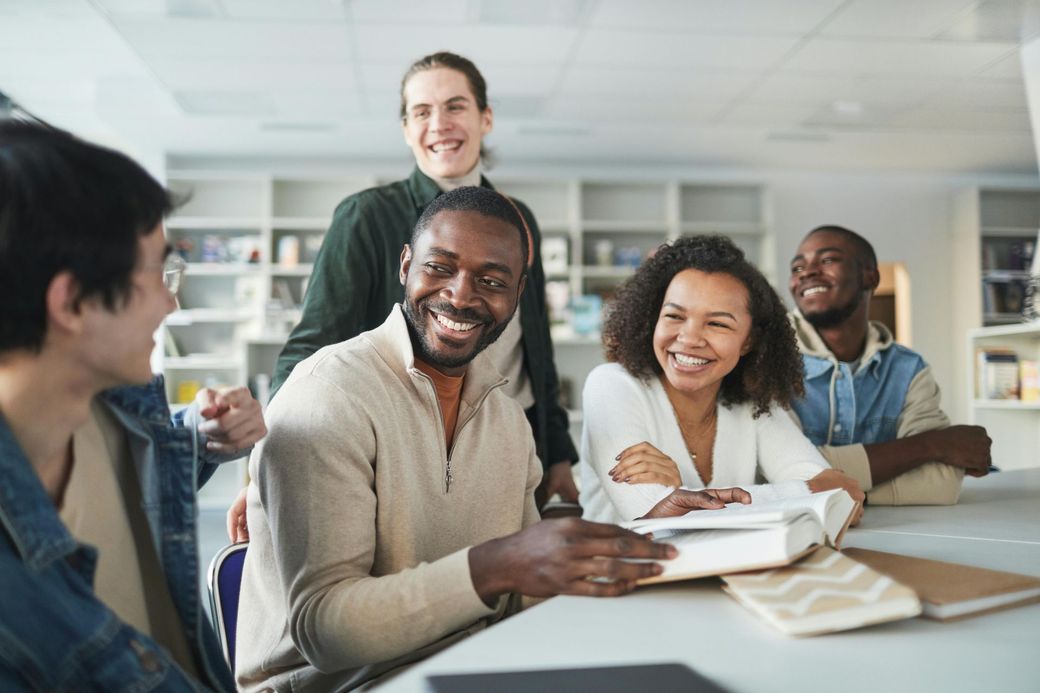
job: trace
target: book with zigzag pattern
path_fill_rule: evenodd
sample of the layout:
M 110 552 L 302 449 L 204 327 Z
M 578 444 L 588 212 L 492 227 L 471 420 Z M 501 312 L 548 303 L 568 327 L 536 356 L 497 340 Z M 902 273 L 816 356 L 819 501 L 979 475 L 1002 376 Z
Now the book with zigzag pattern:
M 852 629 L 916 616 L 921 613 L 921 603 L 913 590 L 828 547 L 821 547 L 798 563 L 778 569 L 722 576 L 725 591 L 747 608 L 786 635 L 805 636 Z

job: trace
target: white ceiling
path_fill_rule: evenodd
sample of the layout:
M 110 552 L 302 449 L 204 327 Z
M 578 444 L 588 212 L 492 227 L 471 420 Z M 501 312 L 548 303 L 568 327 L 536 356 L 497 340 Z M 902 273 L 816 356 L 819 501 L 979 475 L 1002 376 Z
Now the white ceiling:
M 407 159 L 396 116 L 399 76 L 416 57 L 445 48 L 473 58 L 487 78 L 497 121 L 489 143 L 510 162 L 651 163 L 777 167 L 938 170 L 952 172 L 1037 173 L 1018 50 L 1020 43 L 1033 37 L 1034 2 L 1015 0 L 367 0 L 0 0 L 0 89 L 43 118 L 81 133 L 163 153 L 190 155 Z

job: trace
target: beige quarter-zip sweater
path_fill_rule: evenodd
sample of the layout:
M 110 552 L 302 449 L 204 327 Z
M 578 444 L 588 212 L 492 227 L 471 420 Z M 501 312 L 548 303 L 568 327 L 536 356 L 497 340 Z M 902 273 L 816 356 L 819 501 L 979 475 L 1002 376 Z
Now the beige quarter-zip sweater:
M 468 563 L 468 547 L 521 530 L 539 519 L 532 496 L 542 472 L 525 412 L 498 388 L 504 381 L 483 353 L 470 364 L 463 385 L 453 446 L 448 451 L 434 383 L 416 368 L 403 312 L 397 305 L 383 325 L 350 340 L 324 348 L 298 364 L 267 410 L 268 435 L 251 454 L 247 513 L 251 539 L 246 561 L 239 610 L 236 674 L 240 688 L 326 691 L 353 687 L 429 655 L 505 615 L 506 599 L 490 610 L 474 591 Z

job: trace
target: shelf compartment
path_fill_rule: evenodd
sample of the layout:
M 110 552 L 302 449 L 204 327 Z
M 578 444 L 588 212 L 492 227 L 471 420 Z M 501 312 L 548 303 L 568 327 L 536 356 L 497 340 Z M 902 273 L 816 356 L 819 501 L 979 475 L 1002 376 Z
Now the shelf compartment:
M 609 223 L 637 222 L 641 225 L 651 225 L 662 228 L 667 228 L 668 219 L 667 212 L 668 186 L 664 183 L 583 183 L 581 187 L 582 212 L 580 218 L 588 220 L 605 220 Z M 598 221 L 587 221 L 583 225 L 603 228 Z
M 1026 402 L 1016 399 L 994 400 L 980 399 L 976 399 L 972 401 L 972 406 L 978 409 L 1006 410 L 1027 411 L 1040 411 L 1040 401 L 1030 401 Z
M 370 187 L 374 184 L 374 178 L 366 176 L 351 176 L 334 178 L 279 178 L 274 180 L 272 188 L 272 212 L 274 217 L 298 217 L 314 218 L 320 215 L 330 215 L 343 199 L 350 195 Z
M 682 184 L 680 188 L 680 219 L 682 223 L 713 224 L 730 223 L 748 226 L 762 224 L 762 190 L 759 185 Z

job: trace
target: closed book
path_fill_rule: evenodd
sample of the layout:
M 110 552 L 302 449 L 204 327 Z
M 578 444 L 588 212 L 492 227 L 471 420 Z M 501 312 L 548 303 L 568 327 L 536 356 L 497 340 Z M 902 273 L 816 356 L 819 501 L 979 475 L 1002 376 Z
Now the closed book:
M 854 629 L 874 624 L 913 617 L 921 613 L 921 605 L 914 591 L 889 577 L 828 547 L 823 547 L 797 563 L 786 567 L 754 573 L 723 576 L 724 590 L 739 602 L 785 635 L 804 636 Z
M 827 544 L 838 545 L 858 506 L 844 490 L 837 489 L 802 497 L 749 505 L 731 504 L 716 510 L 699 510 L 677 517 L 635 520 L 622 525 L 638 533 L 653 535 L 654 540 L 674 545 L 680 554 L 674 559 L 662 562 L 663 574 L 641 580 L 640 584 L 689 579 L 786 565 Z
M 945 621 L 1040 602 L 1040 578 L 1024 575 L 890 553 L 855 548 L 846 550 L 847 555 L 908 586 L 921 598 L 924 617 Z

